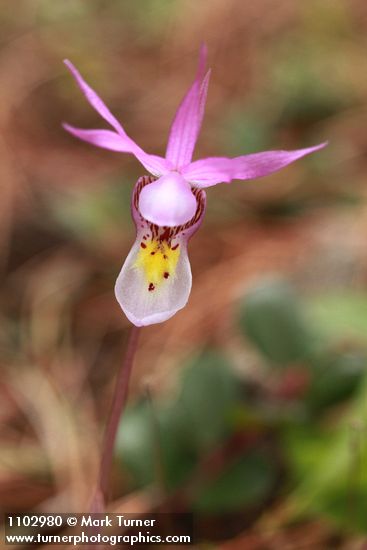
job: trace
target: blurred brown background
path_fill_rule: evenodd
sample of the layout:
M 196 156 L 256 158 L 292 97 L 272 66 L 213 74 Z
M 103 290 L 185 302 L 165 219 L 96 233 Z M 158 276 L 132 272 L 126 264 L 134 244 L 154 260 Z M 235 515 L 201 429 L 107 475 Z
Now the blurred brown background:
M 63 121 L 90 129 L 105 126 L 86 102 L 61 61 L 69 57 L 118 118 L 126 130 L 146 151 L 163 155 L 172 115 L 193 77 L 200 43 L 207 42 L 212 75 L 205 120 L 194 158 L 309 146 L 329 139 L 328 148 L 260 181 L 218 186 L 208 191 L 208 210 L 203 226 L 190 244 L 194 286 L 188 306 L 167 323 L 143 330 L 132 381 L 131 406 L 146 400 L 147 386 L 156 408 L 180 404 L 181 373 L 194 358 L 198 365 L 222 357 L 240 391 L 234 409 L 220 417 L 232 419 L 203 451 L 201 444 L 179 483 L 174 478 L 180 467 L 167 459 L 173 472 L 165 496 L 183 485 L 209 453 L 240 432 L 246 441 L 239 454 L 246 454 L 247 435 L 255 430 L 267 457 L 273 456 L 274 482 L 244 504 L 239 497 L 225 512 L 246 511 L 233 533 L 220 528 L 218 547 L 255 549 L 362 548 L 367 514 L 365 375 L 367 340 L 366 168 L 367 134 L 367 4 L 362 0 L 258 0 L 145 0 L 141 2 L 86 0 L 3 0 L 0 5 L 0 246 L 1 253 L 0 508 L 4 511 L 82 511 L 88 501 L 98 461 L 100 440 L 113 389 L 114 379 L 123 357 L 129 325 L 114 299 L 113 283 L 135 237 L 129 211 L 130 191 L 143 170 L 135 159 L 78 142 L 60 128 Z M 124 446 L 120 444 L 114 477 L 112 508 L 133 511 L 151 509 L 158 479 L 141 478 L 124 463 Z M 279 343 L 299 340 L 297 350 L 274 351 Z M 305 332 L 293 333 L 299 313 L 308 323 Z M 198 416 L 208 399 L 205 382 L 198 403 Z M 215 477 L 231 468 L 225 452 Z M 318 369 L 325 373 L 323 390 L 313 389 L 320 377 Z M 168 442 L 180 438 L 175 427 Z M 314 406 L 314 392 L 324 397 Z M 224 511 L 209 505 L 210 514 Z M 328 438 L 335 431 L 334 448 Z M 137 430 L 134 451 L 140 444 Z

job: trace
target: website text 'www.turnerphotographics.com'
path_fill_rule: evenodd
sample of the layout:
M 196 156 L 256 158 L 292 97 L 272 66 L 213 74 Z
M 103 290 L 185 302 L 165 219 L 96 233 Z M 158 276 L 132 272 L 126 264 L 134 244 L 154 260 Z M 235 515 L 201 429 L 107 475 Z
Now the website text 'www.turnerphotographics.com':
M 42 514 L 29 515 L 5 514 L 5 545 L 40 545 L 44 544 L 55 545 L 71 545 L 75 546 L 90 545 L 104 545 L 113 547 L 119 545 L 136 546 L 165 544 L 176 545 L 188 545 L 193 543 L 193 523 L 192 516 L 188 514 L 159 514 L 148 514 L 144 516 L 136 514 Z

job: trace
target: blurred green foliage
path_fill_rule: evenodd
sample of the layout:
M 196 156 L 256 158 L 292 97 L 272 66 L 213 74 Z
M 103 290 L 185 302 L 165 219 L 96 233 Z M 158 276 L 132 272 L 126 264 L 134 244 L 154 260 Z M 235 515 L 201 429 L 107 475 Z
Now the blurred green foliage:
M 87 193 L 83 190 L 75 190 L 59 195 L 54 194 L 49 197 L 49 208 L 56 223 L 66 232 L 92 246 L 99 246 L 107 239 L 110 232 L 115 231 L 118 225 L 122 233 L 133 238 L 134 234 L 134 229 L 130 220 L 130 204 L 131 186 L 125 181 L 113 181 L 105 183 L 102 187 L 93 188 Z
M 177 396 L 156 404 L 145 398 L 129 408 L 120 426 L 117 453 L 120 464 L 129 473 L 131 486 L 140 487 L 153 484 L 160 480 L 165 491 L 189 490 L 190 506 L 198 514 L 234 513 L 257 508 L 274 494 L 286 467 L 286 484 L 291 515 L 294 519 L 321 515 L 329 518 L 341 528 L 367 532 L 365 520 L 367 507 L 367 473 L 364 465 L 367 459 L 367 348 L 360 338 L 352 349 L 335 348 L 335 337 L 340 347 L 340 325 L 334 319 L 321 324 L 327 331 L 318 331 L 323 308 L 306 306 L 293 286 L 278 277 L 265 279 L 249 289 L 239 307 L 239 329 L 244 337 L 244 345 L 250 342 L 269 369 L 274 369 L 270 385 L 255 387 L 236 374 L 230 361 L 213 350 L 204 352 L 183 369 Z M 356 308 L 362 307 L 360 301 L 341 296 L 339 305 L 344 314 L 350 306 L 354 318 Z M 284 391 L 292 373 L 296 377 L 303 373 L 302 384 Z M 330 423 L 329 418 L 336 414 L 341 406 L 344 412 Z M 359 330 L 349 333 L 359 337 Z
M 288 453 L 295 489 L 290 499 L 296 515 L 326 515 L 338 525 L 349 531 L 358 531 L 367 532 L 366 516 L 367 512 L 367 472 L 365 466 L 367 462 L 367 377 L 365 376 L 353 402 L 349 405 L 340 421 L 331 426 L 320 423 L 316 424 L 295 425 L 287 429 L 284 434 L 284 443 Z
M 360 291 L 354 291 L 348 289 L 331 292 L 325 292 L 317 295 L 308 300 L 306 307 L 309 315 L 317 331 L 332 342 L 345 341 L 350 341 L 356 345 L 361 344 L 367 344 L 367 295 Z
M 293 397 L 306 414 L 289 417 L 282 427 L 283 449 L 287 456 L 293 487 L 291 502 L 295 507 L 296 514 L 307 515 L 316 513 L 329 516 L 340 526 L 352 530 L 367 531 L 366 517 L 367 509 L 367 471 L 365 467 L 367 456 L 367 349 L 365 340 L 367 320 L 365 313 L 365 297 L 348 293 L 339 295 L 318 297 L 306 307 L 291 286 L 284 281 L 267 279 L 248 292 L 240 308 L 240 326 L 245 336 L 270 364 L 292 369 L 293 362 L 307 373 L 307 382 L 301 394 Z M 328 416 L 335 406 L 345 403 L 344 414 L 330 425 L 327 421 Z M 343 349 L 342 339 L 355 337 L 354 345 L 349 340 L 348 349 Z M 317 341 L 312 335 L 317 333 Z M 336 342 L 341 349 L 335 348 Z
M 203 468 L 203 463 L 238 433 L 237 410 L 247 405 L 241 403 L 241 384 L 227 360 L 214 352 L 206 352 L 196 359 L 184 370 L 177 399 L 173 399 L 163 405 L 153 406 L 146 399 L 129 409 L 121 422 L 117 447 L 117 455 L 130 472 L 136 486 L 150 484 L 162 477 L 166 490 L 172 490 L 191 482 L 198 468 Z M 199 512 L 211 513 L 232 512 L 263 501 L 275 485 L 277 465 L 273 464 L 262 445 L 256 445 L 247 453 L 242 453 L 240 448 L 231 453 L 229 469 L 215 471 L 206 478 L 207 470 L 206 466 L 195 484 L 192 499 L 193 509 Z
M 241 327 L 247 336 L 266 357 L 272 363 L 282 366 L 286 366 L 294 362 L 309 358 L 312 353 L 313 345 L 312 333 L 306 325 L 296 296 L 291 287 L 282 281 L 278 280 L 270 280 L 262 282 L 248 293 L 240 310 L 239 322 Z
M 216 514 L 243 511 L 245 507 L 256 507 L 259 503 L 264 502 L 276 483 L 277 471 L 276 467 L 265 452 L 260 450 L 256 450 L 247 452 L 233 463 L 231 463 L 221 472 L 219 476 L 206 486 L 203 490 L 199 492 L 197 497 L 193 504 L 193 510 L 200 512 Z

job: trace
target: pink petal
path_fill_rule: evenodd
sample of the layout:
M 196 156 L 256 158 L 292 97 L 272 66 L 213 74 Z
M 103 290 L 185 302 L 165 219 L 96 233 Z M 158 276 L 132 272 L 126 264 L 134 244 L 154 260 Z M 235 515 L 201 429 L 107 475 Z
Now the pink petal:
M 115 151 L 131 153 L 130 143 L 128 142 L 117 133 L 109 130 L 91 129 L 83 129 L 77 128 L 65 123 L 62 127 L 71 134 L 80 139 L 96 146 Z
M 145 219 L 157 225 L 172 227 L 181 225 L 187 222 L 194 216 L 197 206 L 197 202 L 190 186 L 178 173 L 172 172 L 147 185 L 143 188 L 139 197 L 139 210 Z
M 138 180 L 133 193 L 132 202 L 132 212 L 137 230 L 137 237 L 116 281 L 115 291 L 116 297 L 122 309 L 130 321 L 137 326 L 144 326 L 162 322 L 168 319 L 185 306 L 190 294 L 192 282 L 191 270 L 187 252 L 187 245 L 190 238 L 198 229 L 202 221 L 205 209 L 205 191 L 196 190 L 198 205 L 196 214 L 192 223 L 168 230 L 152 224 L 146 221 L 138 210 L 139 196 L 144 188 L 153 181 L 148 177 L 143 177 Z M 167 251 L 168 257 L 163 257 Z M 155 251 L 153 256 L 150 251 Z
M 90 104 L 100 115 L 103 118 L 119 133 L 123 135 L 127 136 L 124 130 L 118 121 L 110 111 L 99 96 L 96 93 L 85 81 L 82 77 L 79 72 L 75 67 L 70 61 L 66 59 L 64 63 L 68 68 L 75 79 L 79 87 Z
M 64 123 L 64 128 L 76 137 L 97 146 L 103 147 L 111 150 L 129 153 L 133 154 L 143 165 L 148 171 L 157 176 L 167 173 L 172 167 L 170 163 L 163 158 L 158 156 L 148 154 L 129 137 L 121 125 L 96 93 L 84 80 L 78 71 L 69 60 L 65 60 L 64 62 L 71 72 L 84 95 L 93 108 L 116 130 L 116 134 L 110 131 L 104 130 L 86 130 L 73 127 Z
M 173 122 L 170 131 L 166 154 L 166 158 L 171 161 L 175 168 L 179 168 L 189 163 L 191 159 L 201 126 L 205 107 L 210 71 L 204 76 L 207 54 L 207 50 L 205 44 L 200 49 L 199 65 L 196 79 L 182 101 L 177 111 Z
M 190 182 L 200 187 L 206 187 L 215 185 L 224 182 L 228 183 L 234 179 L 240 179 L 245 180 L 258 178 L 268 175 L 281 169 L 298 159 L 325 147 L 328 143 L 326 142 L 313 147 L 291 151 L 270 151 L 247 155 L 234 158 L 214 157 L 195 161 L 181 170 L 182 175 Z
M 92 130 L 77 128 L 65 123 L 63 125 L 64 129 L 74 136 L 95 146 L 119 152 L 132 153 L 149 172 L 157 176 L 168 173 L 171 167 L 166 160 L 158 156 L 146 154 L 144 151 L 134 144 L 132 145 L 131 140 L 127 140 L 119 134 L 112 131 L 106 130 L 90 129 Z

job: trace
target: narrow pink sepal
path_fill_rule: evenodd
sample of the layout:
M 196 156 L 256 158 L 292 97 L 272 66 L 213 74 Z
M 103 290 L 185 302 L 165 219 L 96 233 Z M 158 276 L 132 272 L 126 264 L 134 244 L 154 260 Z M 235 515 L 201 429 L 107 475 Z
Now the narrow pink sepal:
M 118 152 L 129 153 L 134 155 L 149 172 L 156 176 L 160 176 L 169 172 L 171 168 L 169 164 L 164 158 L 154 155 L 150 155 L 145 152 L 131 140 L 120 135 L 112 131 L 95 129 L 82 129 L 74 127 L 64 122 L 63 128 L 71 134 L 76 137 L 95 146 Z
M 108 108 L 102 100 L 97 94 L 82 77 L 81 75 L 74 65 L 69 60 L 65 59 L 64 63 L 70 71 L 72 75 L 75 79 L 80 89 L 92 107 L 99 113 L 101 117 L 109 123 L 118 133 L 127 137 L 126 133 L 121 125 Z
M 182 169 L 181 172 L 185 179 L 191 183 L 199 187 L 207 187 L 215 185 L 219 183 L 228 183 L 235 179 L 246 180 L 259 178 L 273 173 L 285 167 L 289 164 L 304 156 L 317 151 L 325 147 L 328 142 L 325 142 L 316 146 L 292 151 L 270 151 L 236 157 L 235 158 L 217 157 L 208 158 L 195 161 Z
M 61 126 L 68 132 L 74 136 L 93 145 L 114 151 L 131 153 L 131 145 L 130 140 L 126 140 L 119 134 L 110 130 L 94 129 L 82 129 L 74 127 L 66 123 Z
M 123 128 L 94 90 L 84 81 L 79 72 L 70 61 L 66 60 L 64 62 L 74 77 L 79 87 L 92 107 L 99 113 L 101 117 L 111 125 L 115 129 L 117 133 L 106 130 L 88 130 L 76 128 L 67 124 L 63 125 L 64 129 L 78 138 L 88 142 L 94 145 L 115 151 L 130 153 L 134 155 L 149 172 L 156 176 L 160 176 L 166 174 L 173 166 L 163 157 L 148 154 L 136 143 L 128 136 Z
M 195 80 L 183 99 L 176 113 L 170 130 L 166 154 L 166 158 L 178 169 L 191 161 L 195 145 L 198 137 L 202 122 L 205 107 L 210 71 L 205 74 L 205 70 L 207 55 L 207 48 L 203 44 L 200 49 L 198 70 Z

